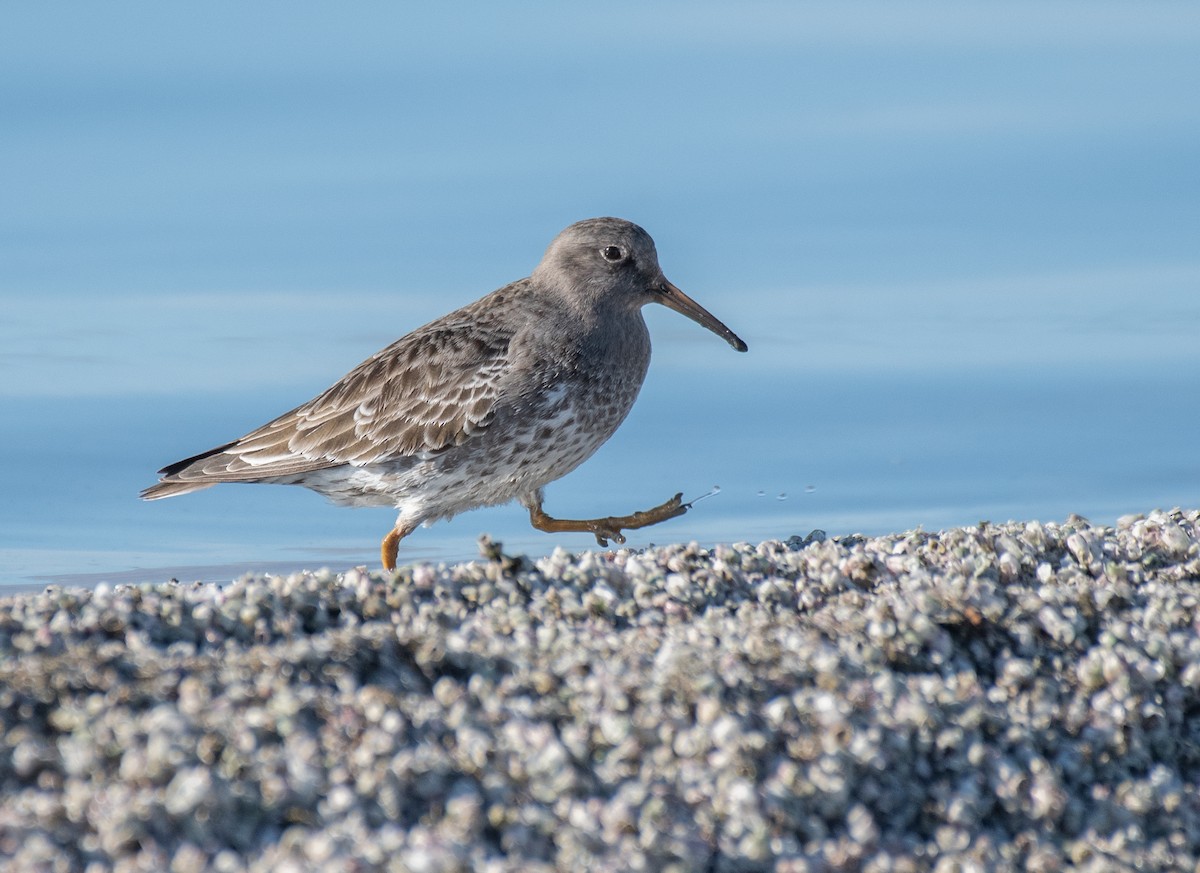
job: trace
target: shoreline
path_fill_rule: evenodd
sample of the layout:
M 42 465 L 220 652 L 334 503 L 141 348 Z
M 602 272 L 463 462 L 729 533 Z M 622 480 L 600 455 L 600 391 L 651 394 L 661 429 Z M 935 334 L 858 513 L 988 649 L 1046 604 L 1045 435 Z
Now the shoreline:
M 928 532 L 698 548 L 695 544 L 523 559 L 485 542 L 483 560 L 441 567 L 419 564 L 390 575 L 359 570 L 243 577 L 233 582 L 61 588 L 0 598 L 0 853 L 23 869 L 61 862 L 68 869 L 272 870 L 337 869 L 635 869 L 924 870 L 951 863 L 1017 870 L 1194 867 L 1200 854 L 1200 511 L 1176 510 L 1122 518 L 1116 524 L 1011 522 Z

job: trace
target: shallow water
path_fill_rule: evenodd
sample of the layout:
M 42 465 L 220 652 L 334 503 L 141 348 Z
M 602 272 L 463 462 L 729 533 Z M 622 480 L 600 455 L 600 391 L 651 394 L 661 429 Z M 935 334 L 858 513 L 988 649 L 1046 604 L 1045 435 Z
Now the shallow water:
M 529 271 L 560 227 L 591 214 L 619 214 L 654 234 L 666 274 L 748 340 L 746 356 L 668 310 L 648 312 L 656 355 L 643 395 L 620 433 L 578 472 L 548 488 L 547 511 L 566 516 L 621 513 L 722 487 L 685 517 L 630 536 L 629 543 L 754 540 L 824 529 L 833 534 L 1084 514 L 1096 521 L 1199 500 L 1200 174 L 1193 86 L 1200 73 L 1200 14 L 1188 7 L 1016 5 L 1001 12 L 915 3 L 900 21 L 889 12 L 760 5 L 733 21 L 715 6 L 613 7 L 612 20 L 536 7 L 417 18 L 382 5 L 355 18 L 309 13 L 270 19 L 230 4 L 195 22 L 159 7 L 128 5 L 62 22 L 29 8 L 12 21 L 13 44 L 0 55 L 0 103 L 10 128 L 0 146 L 0 400 L 0 585 L 180 577 L 220 579 L 248 570 L 373 564 L 392 511 L 336 509 L 303 489 L 229 486 L 150 505 L 135 499 L 159 466 L 230 439 L 306 399 L 396 336 Z M 481 531 L 527 553 L 595 547 L 589 536 L 536 533 L 518 506 L 476 511 L 416 533 L 403 544 L 402 561 L 472 558 Z

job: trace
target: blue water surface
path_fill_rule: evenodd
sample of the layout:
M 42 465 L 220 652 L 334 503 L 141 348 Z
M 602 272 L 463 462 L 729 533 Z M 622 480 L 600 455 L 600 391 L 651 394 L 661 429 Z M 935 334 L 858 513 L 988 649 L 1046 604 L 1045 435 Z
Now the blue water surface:
M 629 546 L 896 530 L 1082 514 L 1096 521 L 1200 500 L 1200 9 L 1188 5 L 1127 3 L 901 4 L 684 3 L 580 5 L 459 3 L 452 7 L 214 2 L 198 8 L 146 3 L 11 8 L 0 41 L 0 426 L 0 586 L 233 577 L 245 571 L 373 565 L 393 511 L 336 509 L 305 489 L 231 485 L 152 504 L 136 499 L 160 466 L 233 438 L 316 394 L 358 362 L 412 328 L 531 271 L 552 236 L 573 220 L 612 213 L 641 223 L 656 239 L 665 273 L 750 343 L 746 356 L 669 310 L 647 311 L 656 353 L 643 394 L 625 426 L 591 461 L 547 490 L 550 513 L 583 518 L 650 507 L 680 490 L 690 499 L 721 487 L 684 517 L 629 535 Z M 470 559 L 483 531 L 529 555 L 597 547 L 590 535 L 544 535 L 514 506 L 476 511 L 411 535 L 401 561 Z

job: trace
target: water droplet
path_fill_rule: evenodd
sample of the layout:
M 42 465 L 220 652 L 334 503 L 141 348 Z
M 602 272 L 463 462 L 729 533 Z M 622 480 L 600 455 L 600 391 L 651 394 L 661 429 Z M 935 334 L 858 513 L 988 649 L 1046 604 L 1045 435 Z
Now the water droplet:
M 777 500 L 783 501 L 782 500 L 787 500 L 787 496 L 786 492 L 782 492 L 777 496 Z
M 805 493 L 814 493 L 816 489 L 816 486 L 810 484 L 805 486 Z
M 757 491 L 757 497 L 761 497 L 765 496 L 765 491 L 761 489 Z
M 711 493 L 715 494 L 720 493 L 721 489 L 722 488 L 718 485 L 713 485 L 711 491 Z

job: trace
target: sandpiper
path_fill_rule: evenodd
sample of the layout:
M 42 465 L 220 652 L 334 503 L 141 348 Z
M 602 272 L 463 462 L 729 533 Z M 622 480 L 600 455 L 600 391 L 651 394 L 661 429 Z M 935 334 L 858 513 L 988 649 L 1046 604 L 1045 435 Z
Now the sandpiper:
M 554 519 L 543 511 L 543 486 L 574 470 L 612 435 L 631 409 L 647 372 L 652 347 L 640 308 L 658 302 L 698 322 L 744 353 L 748 346 L 721 322 L 664 277 L 652 238 L 636 224 L 616 218 L 595 218 L 570 225 L 553 240 L 532 275 L 512 283 L 405 336 L 363 362 L 322 394 L 238 439 L 162 468 L 159 482 L 140 493 L 150 500 L 191 492 L 223 482 L 298 483 L 343 506 L 396 506 L 399 517 L 380 545 L 383 567 L 394 570 L 400 540 L 419 526 L 475 508 L 518 500 L 529 510 L 532 526 L 546 532 L 593 532 L 600 544 L 625 541 L 621 531 L 655 524 L 688 511 L 679 494 L 651 510 L 587 520 Z

